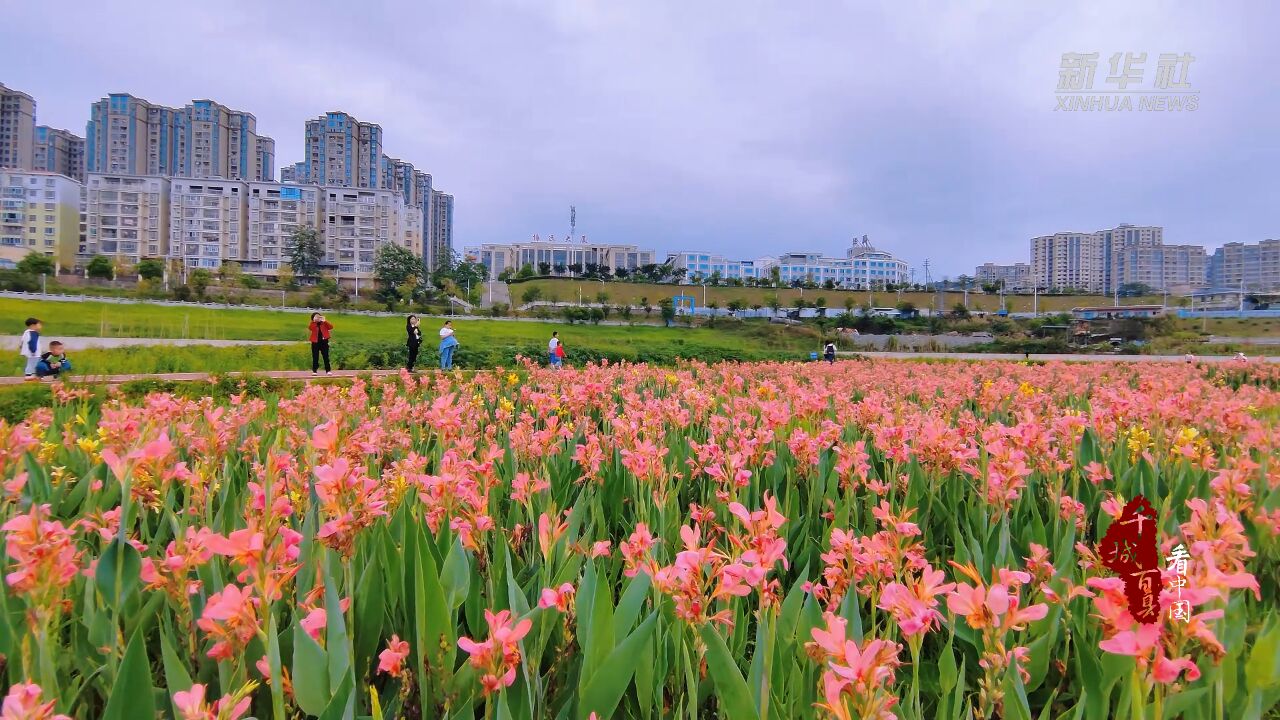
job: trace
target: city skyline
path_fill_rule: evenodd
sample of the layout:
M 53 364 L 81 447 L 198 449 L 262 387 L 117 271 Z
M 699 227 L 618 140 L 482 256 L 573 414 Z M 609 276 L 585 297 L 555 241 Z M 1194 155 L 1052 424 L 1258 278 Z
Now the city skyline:
M 1278 53 L 1262 36 L 1276 9 L 1176 8 L 1145 1 L 1120 7 L 1093 1 L 1052 8 L 924 11 L 877 6 L 814 15 L 717 3 L 675 11 L 669 2 L 607 9 L 573 2 L 374 9 L 351 18 L 352 32 L 379 37 L 379 51 L 355 47 L 339 56 L 315 52 L 306 35 L 321 31 L 325 12 L 302 13 L 300 2 L 268 7 L 232 2 L 217 10 L 182 7 L 159 13 L 74 4 L 58 25 L 29 5 L 10 11 L 15 53 L 29 61 L 12 66 L 0 81 L 37 99 L 39 124 L 83 133 L 89 103 L 111 92 L 127 92 L 173 108 L 205 96 L 256 115 L 259 134 L 275 138 L 277 169 L 303 159 L 301 123 L 335 109 L 386 128 L 398 155 L 426 169 L 461 199 L 455 232 L 457 247 L 514 241 L 567 224 L 566 207 L 577 204 L 580 230 L 595 240 L 756 256 L 790 247 L 835 247 L 853 235 L 868 234 L 918 268 L 927 257 L 940 275 L 968 274 L 979 261 L 1025 262 L 1027 239 L 1068 229 L 1151 224 L 1167 227 L 1170 244 L 1252 243 L 1278 236 L 1268 175 L 1280 152 L 1266 126 L 1279 101 L 1256 84 Z M 1160 53 L 1191 53 L 1188 82 L 1201 93 L 1195 112 L 1059 112 L 1054 109 L 1062 55 L 1098 51 L 1097 82 L 1102 85 L 1111 53 L 1147 52 L 1150 76 Z M 417 47 L 417 39 L 433 51 L 399 55 L 384 48 Z M 118 38 L 111 44 L 89 42 L 99 33 Z M 190 62 L 203 51 L 217 62 Z M 179 24 L 198 32 L 165 32 Z

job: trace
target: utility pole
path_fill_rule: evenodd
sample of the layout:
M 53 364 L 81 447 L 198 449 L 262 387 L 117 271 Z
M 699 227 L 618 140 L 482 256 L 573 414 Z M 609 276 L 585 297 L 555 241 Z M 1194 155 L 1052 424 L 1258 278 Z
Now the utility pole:
M 1033 317 L 1038 317 L 1038 283 L 1036 283 L 1033 289 Z

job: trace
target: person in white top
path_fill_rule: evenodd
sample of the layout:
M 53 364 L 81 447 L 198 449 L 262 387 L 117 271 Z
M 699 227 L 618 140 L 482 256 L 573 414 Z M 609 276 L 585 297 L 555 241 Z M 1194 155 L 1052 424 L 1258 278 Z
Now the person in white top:
M 560 342 L 558 335 L 558 331 L 553 331 L 552 336 L 548 343 L 549 359 L 549 363 L 552 368 L 559 369 L 561 366 L 561 358 L 558 353 Z
M 446 321 L 439 332 L 440 340 L 439 348 L 441 369 L 445 370 L 449 370 L 453 369 L 453 358 L 458 341 L 454 336 L 454 331 L 451 321 Z

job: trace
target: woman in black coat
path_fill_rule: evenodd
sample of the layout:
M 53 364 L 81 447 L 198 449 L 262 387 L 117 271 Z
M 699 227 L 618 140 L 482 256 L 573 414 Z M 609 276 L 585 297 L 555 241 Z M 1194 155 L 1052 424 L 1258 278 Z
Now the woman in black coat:
M 422 334 L 419 326 L 420 324 L 419 318 L 415 315 L 409 315 L 406 320 L 406 339 L 408 351 L 408 357 L 406 367 L 408 371 L 413 372 L 415 363 L 418 355 L 422 339 Z

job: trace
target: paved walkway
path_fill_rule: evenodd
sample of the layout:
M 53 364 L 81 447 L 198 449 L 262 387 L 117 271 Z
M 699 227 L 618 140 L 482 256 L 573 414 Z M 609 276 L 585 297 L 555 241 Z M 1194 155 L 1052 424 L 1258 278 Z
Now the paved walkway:
M 73 352 L 91 348 L 118 348 L 136 346 L 204 346 L 223 347 L 253 345 L 272 345 L 289 344 L 297 341 L 271 340 L 203 339 L 134 338 L 112 337 L 72 337 L 57 335 L 52 336 L 46 335 L 41 338 L 42 351 L 48 340 L 60 340 L 68 351 Z M 0 336 L 0 347 L 17 347 L 20 343 L 20 336 Z

